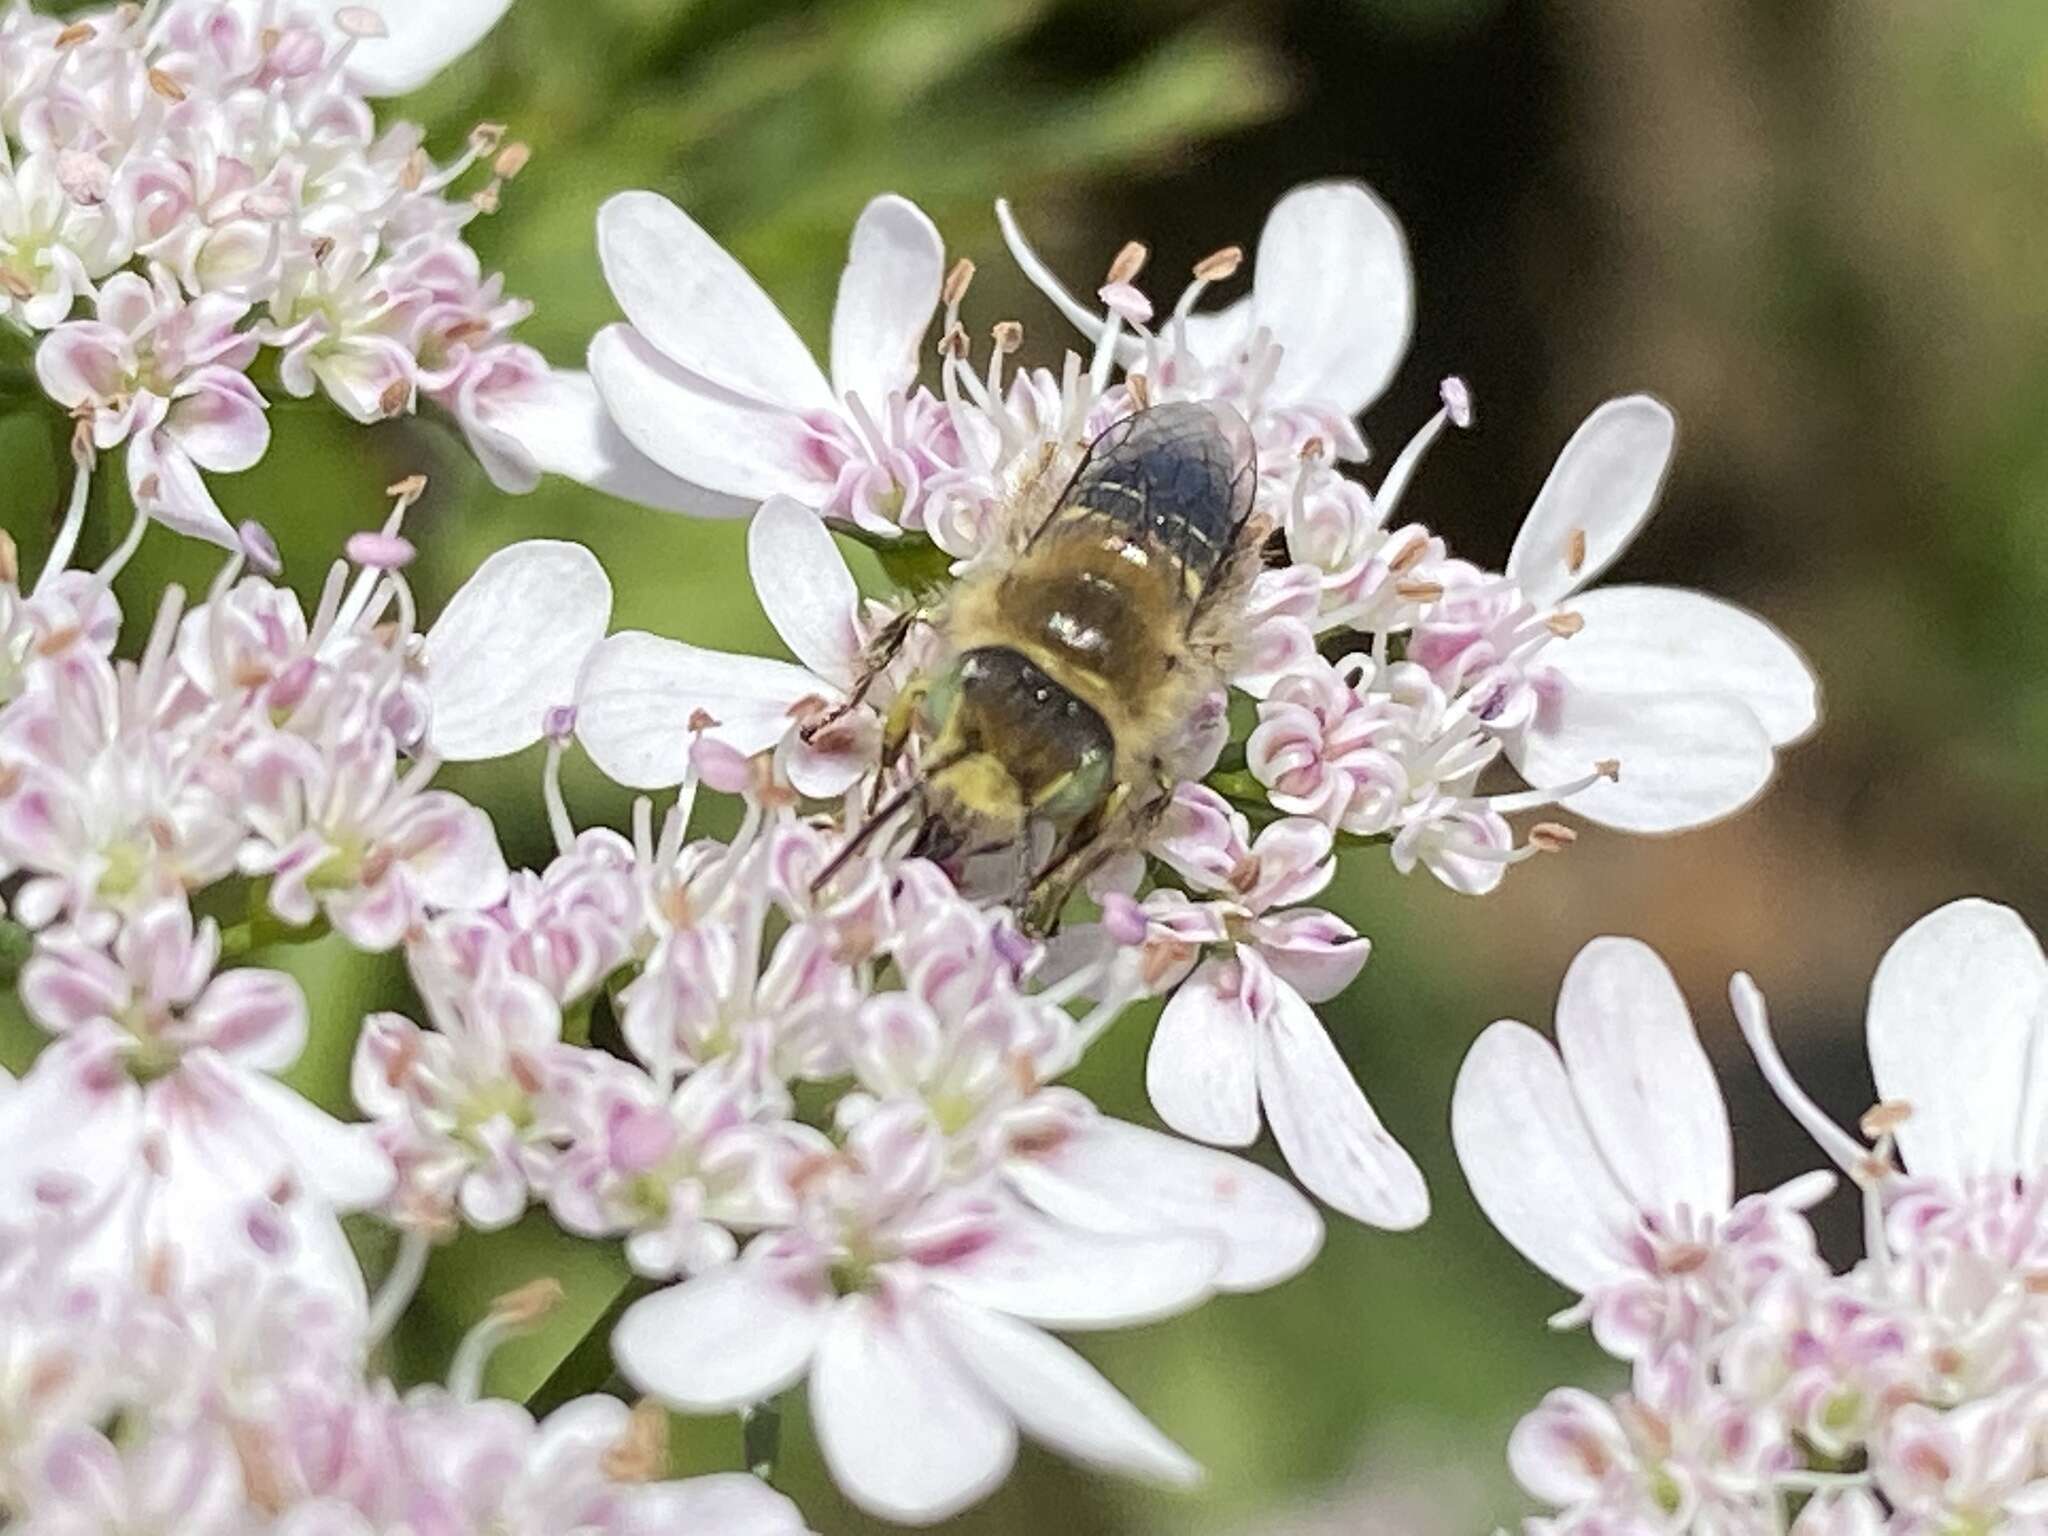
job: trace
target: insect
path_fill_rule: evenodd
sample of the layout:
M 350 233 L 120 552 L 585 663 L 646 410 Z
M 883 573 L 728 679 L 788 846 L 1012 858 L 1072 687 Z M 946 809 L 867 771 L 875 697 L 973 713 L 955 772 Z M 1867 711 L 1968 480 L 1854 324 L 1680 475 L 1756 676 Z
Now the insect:
M 1049 466 L 1010 500 L 1003 546 L 966 572 L 930 618 L 940 642 L 936 660 L 899 693 L 885 725 L 882 761 L 894 762 L 914 740 L 918 765 L 909 783 L 857 836 L 914 802 L 923 816 L 909 851 L 958 868 L 975 856 L 1011 849 L 1016 860 L 1014 894 L 1032 927 L 1049 928 L 1075 886 L 1111 855 L 1138 842 L 1189 763 L 1188 724 L 1227 678 L 1260 541 L 1249 519 L 1255 475 L 1244 423 L 1226 408 L 1179 401 L 1147 407 L 1114 424 L 1097 437 L 1048 509 Z

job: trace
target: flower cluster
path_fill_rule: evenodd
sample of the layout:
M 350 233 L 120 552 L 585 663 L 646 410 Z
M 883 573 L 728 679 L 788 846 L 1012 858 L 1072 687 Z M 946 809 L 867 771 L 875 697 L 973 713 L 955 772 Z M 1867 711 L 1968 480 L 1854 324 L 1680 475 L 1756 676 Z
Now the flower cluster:
M 1774 1090 L 1863 1195 L 1866 1257 L 1842 1275 L 1821 1261 L 1802 1212 L 1829 1193 L 1832 1176 L 1813 1173 L 1771 1192 L 1734 1200 L 1730 1127 L 1717 1085 L 1672 977 L 1648 947 L 1623 939 L 1596 939 L 1567 972 L 1557 1009 L 1558 1052 L 1523 1024 L 1499 1022 L 1478 1040 L 1459 1078 L 1452 1113 L 1458 1153 L 1479 1203 L 1515 1247 L 1582 1298 L 1561 1321 L 1589 1321 L 1597 1340 L 1632 1369 L 1630 1390 L 1609 1403 L 1576 1388 L 1555 1391 L 1516 1428 L 1508 1455 L 1522 1486 L 1558 1513 L 1528 1522 L 1531 1533 L 1796 1531 L 1803 1536 L 2048 1530 L 2048 1145 L 2040 1112 L 2048 1100 L 2048 961 L 2027 925 L 2010 909 L 1966 899 L 1932 912 L 1895 942 L 1873 980 L 1867 1023 L 1871 1065 L 1883 1100 L 1862 1119 L 1863 1141 L 1832 1124 L 1785 1070 L 1754 982 L 1738 974 L 1730 994 L 1747 1042 Z
M 504 490 L 528 490 L 558 453 L 581 451 L 585 475 L 602 475 L 595 406 L 579 376 L 553 376 L 537 352 L 510 337 L 530 308 L 483 271 L 463 229 L 498 204 L 502 185 L 526 163 L 527 149 L 485 123 L 451 162 L 432 160 L 415 125 L 377 123 L 366 97 L 417 86 L 495 22 L 506 0 L 338 9 L 279 0 L 175 0 L 47 17 L 15 4 L 0 19 L 0 321 L 50 398 L 79 421 L 80 455 L 125 447 L 127 484 L 139 513 L 225 546 L 235 539 L 203 476 L 250 468 L 270 445 L 267 395 L 322 396 L 365 424 L 435 406 L 457 423 L 492 479 Z M 552 415 L 556 429 L 538 436 L 524 427 Z

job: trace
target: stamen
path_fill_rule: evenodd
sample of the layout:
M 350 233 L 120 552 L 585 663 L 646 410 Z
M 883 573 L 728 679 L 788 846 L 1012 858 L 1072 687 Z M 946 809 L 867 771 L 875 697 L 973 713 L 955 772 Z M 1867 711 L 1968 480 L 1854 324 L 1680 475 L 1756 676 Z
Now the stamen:
M 489 1313 L 463 1337 L 452 1360 L 448 1381 L 448 1392 L 461 1403 L 474 1402 L 481 1394 L 484 1374 L 492 1355 L 502 1343 L 540 1323 L 561 1304 L 566 1294 L 560 1281 L 545 1276 L 496 1299 Z
M 1443 406 L 1404 446 L 1389 469 L 1374 497 L 1375 506 L 1383 520 L 1389 520 L 1425 454 L 1448 424 L 1463 429 L 1473 420 L 1469 392 L 1461 380 L 1447 377 L 1440 389 Z
M 265 576 L 276 576 L 282 569 L 281 555 L 274 539 L 262 524 L 252 519 L 243 522 L 238 530 L 238 540 L 240 548 L 252 566 Z
M 956 308 L 962 303 L 976 272 L 976 266 L 971 260 L 963 256 L 954 263 L 946 276 L 942 290 L 942 301 L 950 309 Z
M 410 1304 L 424 1275 L 432 1247 L 431 1238 L 421 1230 L 408 1230 L 403 1234 L 393 1263 L 372 1300 L 366 1324 L 366 1343 L 373 1346 L 386 1337 Z
M 1559 611 L 1545 616 L 1542 622 L 1550 633 L 1560 638 L 1568 638 L 1582 632 L 1585 622 L 1582 615 L 1574 612 Z
M 549 825 L 559 853 L 567 855 L 575 844 L 575 829 L 567 808 L 561 782 L 561 767 L 566 746 L 573 736 L 576 713 L 573 706 L 558 706 L 549 710 L 544 722 L 547 750 L 543 773 L 543 798 Z
M 1586 563 L 1588 542 L 1586 530 L 1582 527 L 1574 527 L 1569 531 L 1566 554 L 1566 564 L 1568 572 L 1573 575 L 1578 575 Z
M 1149 249 L 1142 242 L 1130 241 L 1121 247 L 1109 267 L 1106 278 L 1106 285 L 1111 287 L 1130 284 L 1142 270 L 1149 256 Z
M 1225 280 L 1235 275 L 1241 265 L 1244 253 L 1241 246 L 1231 245 L 1220 249 L 1196 262 L 1192 270 L 1195 278 L 1205 284 Z
M 1535 824 L 1528 830 L 1527 839 L 1528 844 L 1543 852 L 1562 852 L 1577 841 L 1577 833 L 1571 828 L 1558 823 L 1547 822 Z
M 1866 1160 L 1866 1149 L 1831 1120 L 1804 1091 L 1791 1074 L 1774 1041 L 1763 994 L 1748 974 L 1738 972 L 1730 982 L 1730 999 L 1741 1033 L 1767 1082 L 1779 1100 L 1837 1166 L 1854 1179 Z

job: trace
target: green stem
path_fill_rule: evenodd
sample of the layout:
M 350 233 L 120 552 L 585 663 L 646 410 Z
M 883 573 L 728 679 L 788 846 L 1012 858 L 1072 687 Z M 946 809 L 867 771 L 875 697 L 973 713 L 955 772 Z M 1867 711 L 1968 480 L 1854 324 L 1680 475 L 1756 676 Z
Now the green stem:
M 267 905 L 268 881 L 262 881 L 250 889 L 247 916 L 241 921 L 223 929 L 221 935 L 221 956 L 223 960 L 243 959 L 255 950 L 276 945 L 295 945 L 315 942 L 329 935 L 331 927 L 324 913 L 318 914 L 309 924 L 293 925 L 278 917 Z
M 764 1482 L 772 1481 L 780 1448 L 782 1413 L 778 1402 L 770 1399 L 747 1410 L 743 1417 L 743 1452 L 748 1469 Z

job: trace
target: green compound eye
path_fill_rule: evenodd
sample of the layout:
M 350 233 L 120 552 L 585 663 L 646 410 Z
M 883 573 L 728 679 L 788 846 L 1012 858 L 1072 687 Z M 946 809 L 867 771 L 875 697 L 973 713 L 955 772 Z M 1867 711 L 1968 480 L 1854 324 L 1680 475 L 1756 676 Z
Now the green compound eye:
M 1077 765 L 1047 788 L 1033 809 L 1055 821 L 1069 823 L 1079 820 L 1099 803 L 1107 790 L 1111 763 L 1109 754 L 1098 749 L 1092 749 L 1085 753 Z

